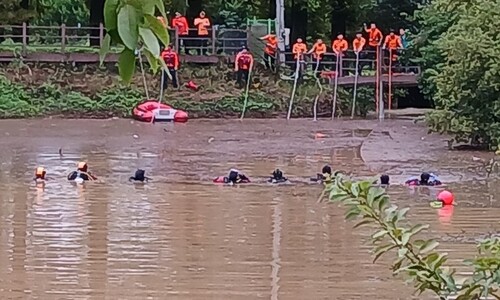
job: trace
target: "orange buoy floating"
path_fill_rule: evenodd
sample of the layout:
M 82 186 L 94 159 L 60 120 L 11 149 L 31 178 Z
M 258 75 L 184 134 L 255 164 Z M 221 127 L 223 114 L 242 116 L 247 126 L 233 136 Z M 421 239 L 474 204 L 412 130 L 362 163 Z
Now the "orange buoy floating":
M 444 190 L 439 193 L 437 197 L 437 200 L 442 201 L 444 205 L 453 205 L 454 201 L 454 195 L 450 192 L 446 190 Z
M 316 133 L 314 136 L 315 140 L 316 139 L 326 138 L 327 136 L 324 134 L 320 133 Z

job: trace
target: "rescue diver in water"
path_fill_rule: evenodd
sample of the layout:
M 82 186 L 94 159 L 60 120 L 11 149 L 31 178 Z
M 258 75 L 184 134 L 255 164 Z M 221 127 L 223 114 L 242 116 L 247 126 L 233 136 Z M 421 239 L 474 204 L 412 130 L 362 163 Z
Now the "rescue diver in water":
M 145 181 L 147 182 L 152 179 L 150 178 L 145 176 L 145 170 L 139 169 L 135 172 L 135 175 L 129 178 L 129 181 L 139 182 L 143 182 Z
M 433 186 L 442 185 L 442 183 L 438 177 L 436 175 L 431 173 L 424 172 L 420 175 L 420 179 L 419 177 L 412 177 L 408 179 L 405 183 L 406 185 L 413 186 Z
M 269 184 L 270 183 L 274 183 L 272 184 L 279 183 L 283 183 L 288 181 L 289 180 L 285 177 L 284 176 L 282 171 L 278 169 L 274 170 L 276 171 L 273 171 L 272 175 L 273 176 L 268 179 Z
M 78 165 L 77 170 L 72 172 L 67 176 L 68 180 L 73 181 L 79 178 L 84 181 L 90 181 L 98 179 L 88 171 L 88 166 L 86 162 L 79 162 Z
M 35 176 L 34 181 L 38 183 L 39 182 L 45 182 L 45 180 L 47 180 L 46 176 L 46 172 L 44 168 L 42 167 L 37 167 L 35 170 Z
M 342 173 L 341 171 L 336 171 L 332 176 L 332 170 L 331 166 L 327 165 L 325 165 L 322 169 L 322 173 L 318 173 L 316 177 L 314 177 L 309 180 L 316 182 L 329 182 L 333 180 L 336 176 Z
M 231 169 L 228 176 L 226 177 L 220 176 L 214 179 L 213 182 L 216 183 L 235 184 L 246 183 L 250 183 L 250 179 L 247 176 L 235 169 Z

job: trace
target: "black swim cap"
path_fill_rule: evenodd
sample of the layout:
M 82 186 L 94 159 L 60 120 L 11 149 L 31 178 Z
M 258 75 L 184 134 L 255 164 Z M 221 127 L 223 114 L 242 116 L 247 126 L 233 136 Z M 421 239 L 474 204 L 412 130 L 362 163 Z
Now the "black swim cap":
M 426 182 L 424 183 L 428 182 L 429 178 L 430 180 L 430 174 L 425 172 L 423 172 L 420 177 L 421 181 L 422 182 Z
M 389 183 L 390 177 L 387 175 L 385 174 L 380 177 L 380 181 L 382 185 L 389 185 Z
M 330 166 L 329 165 L 325 165 L 322 169 L 322 173 L 325 174 L 323 173 L 327 173 L 331 175 L 332 174 L 332 170 Z

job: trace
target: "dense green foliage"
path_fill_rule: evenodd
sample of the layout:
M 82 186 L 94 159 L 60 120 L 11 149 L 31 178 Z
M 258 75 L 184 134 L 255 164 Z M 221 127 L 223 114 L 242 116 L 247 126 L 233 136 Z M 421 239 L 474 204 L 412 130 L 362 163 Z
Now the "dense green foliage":
M 110 79 L 110 72 L 92 69 L 68 70 L 60 66 L 53 71 L 31 65 L 30 69 L 33 74 L 26 76 L 24 80 L 20 80 L 18 67 L 4 69 L 3 73 L 9 76 L 12 80 L 0 75 L 0 87 L 2 94 L 0 105 L 0 118 L 15 118 L 49 116 L 105 118 L 110 117 L 130 117 L 132 106 L 145 99 L 145 91 L 138 76 L 134 79 L 139 85 L 122 86 L 116 79 Z M 188 76 L 203 86 L 201 91 L 196 93 L 183 89 L 177 91 L 167 90 L 165 101 L 175 107 L 188 111 L 191 117 L 235 117 L 241 113 L 243 105 L 243 93 L 230 78 L 230 73 L 218 71 L 213 68 L 185 69 Z M 281 80 L 275 81 L 271 80 L 264 74 L 257 72 L 254 77 L 254 82 L 251 87 L 246 117 L 272 117 L 286 114 L 291 86 L 290 82 Z M 318 90 L 313 84 L 304 84 L 298 91 L 292 113 L 292 117 L 312 117 L 313 102 Z M 371 96 L 374 90 L 363 88 L 359 92 L 357 113 L 363 115 L 373 108 Z M 350 115 L 352 91 L 339 89 L 338 110 L 339 115 Z M 318 116 L 329 117 L 331 113 L 331 97 L 325 96 L 320 99 L 318 106 Z M 158 95 L 158 77 L 148 77 L 150 95 L 154 97 Z M 41 79 L 36 82 L 31 81 L 32 77 Z
M 477 144 L 487 144 L 493 147 L 500 145 L 500 63 L 498 59 L 500 55 L 500 45 L 497 40 L 500 33 L 500 0 L 476 0 L 465 2 L 451 2 L 443 0 L 437 0 L 417 13 L 417 19 L 422 26 L 417 45 L 421 53 L 420 63 L 425 67 L 422 85 L 425 93 L 434 100 L 437 110 L 428 115 L 428 121 L 432 130 L 439 132 L 454 134 L 456 142 L 471 142 Z
M 6 25 L 17 24 L 31 20 L 37 16 L 37 12 L 40 11 L 39 1 L 35 0 L 28 0 L 24 1 L 16 0 L 0 0 L 0 25 L 8 24 Z
M 339 202 L 347 207 L 346 219 L 360 219 L 354 228 L 363 227 L 369 228 L 374 231 L 371 237 L 371 241 L 374 246 L 374 263 L 383 255 L 390 252 L 396 254 L 396 258 L 392 264 L 392 270 L 394 275 L 404 274 L 414 286 L 417 293 L 432 292 L 441 299 L 447 299 L 449 295 L 458 296 L 456 300 L 475 300 L 493 297 L 500 300 L 500 238 L 493 237 L 482 240 L 477 245 L 478 253 L 475 258 L 463 262 L 473 271 L 471 275 L 460 278 L 455 274 L 455 270 L 445 265 L 448 259 L 447 254 L 435 250 L 440 245 L 436 240 L 421 238 L 420 233 L 426 231 L 430 226 L 418 224 L 412 226 L 405 217 L 410 208 L 399 208 L 395 205 L 391 205 L 389 198 L 384 188 L 374 186 L 372 181 L 354 182 L 339 175 L 334 182 L 325 187 L 325 192 L 332 202 Z

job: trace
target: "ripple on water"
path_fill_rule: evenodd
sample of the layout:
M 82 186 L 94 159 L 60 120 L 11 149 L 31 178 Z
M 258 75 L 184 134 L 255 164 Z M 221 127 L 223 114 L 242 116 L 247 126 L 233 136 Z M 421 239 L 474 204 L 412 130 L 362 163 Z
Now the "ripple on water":
M 450 262 L 463 274 L 468 271 L 460 262 L 474 254 L 474 240 L 487 232 L 498 231 L 498 184 L 494 181 L 455 182 L 463 178 L 470 178 L 476 164 L 462 153 L 457 155 L 460 168 L 452 161 L 455 153 L 441 152 L 429 142 L 425 150 L 436 157 L 449 156 L 447 160 L 420 160 L 420 146 L 400 133 L 401 126 L 413 126 L 406 122 L 389 121 L 383 125 L 367 121 L 331 122 L 246 120 L 242 123 L 230 121 L 200 121 L 181 126 L 154 126 L 126 121 L 68 121 L 52 120 L 49 124 L 39 121 L 0 121 L 0 128 L 8 129 L 10 135 L 0 139 L 0 299 L 162 299 L 166 297 L 178 299 L 410 299 L 411 290 L 398 278 L 393 278 L 387 267 L 388 257 L 374 265 L 366 242 L 371 232 L 364 230 L 352 230 L 352 224 L 343 220 L 343 209 L 335 205 L 315 204 L 322 186 L 305 184 L 326 163 L 362 178 L 380 171 L 388 172 L 398 182 L 425 169 L 437 172 L 455 194 L 458 204 L 453 210 L 437 210 L 429 208 L 428 201 L 434 198 L 439 189 L 411 189 L 393 186 L 388 190 L 398 205 L 411 207 L 410 216 L 411 221 L 432 224 L 428 235 L 441 240 L 441 249 L 450 254 Z M 275 167 L 281 167 L 296 185 L 275 187 L 264 184 L 236 187 L 214 186 L 210 181 L 213 177 L 226 174 L 230 167 L 237 167 L 257 181 L 266 179 Z M 105 182 L 76 186 L 65 182 L 64 178 L 80 159 L 88 161 L 90 169 Z M 363 143 L 374 136 L 380 140 L 373 147 L 380 158 L 381 167 L 372 165 L 361 156 Z M 30 181 L 35 165 L 44 165 L 52 179 L 43 186 L 34 186 Z M 150 185 L 130 184 L 127 180 L 137 168 L 143 168 L 154 180 Z M 381 143 L 386 151 L 394 146 L 395 151 L 380 157 Z M 400 154 L 397 149 L 412 148 L 413 155 Z M 418 135 L 426 130 L 417 126 L 409 132 Z M 316 132 L 326 134 L 325 139 L 313 139 Z M 58 156 L 58 148 L 63 148 L 63 157 Z

